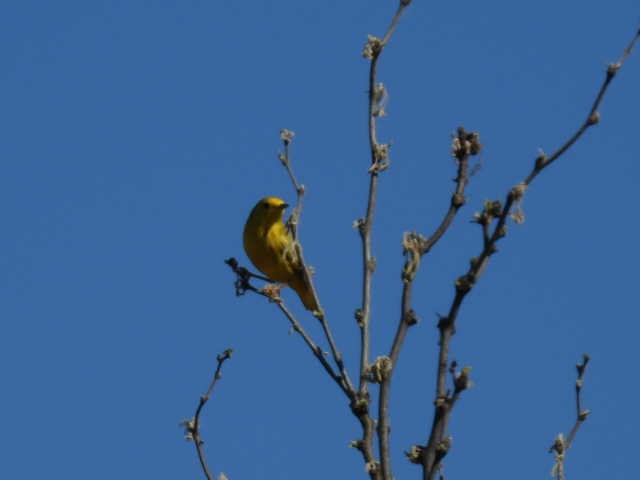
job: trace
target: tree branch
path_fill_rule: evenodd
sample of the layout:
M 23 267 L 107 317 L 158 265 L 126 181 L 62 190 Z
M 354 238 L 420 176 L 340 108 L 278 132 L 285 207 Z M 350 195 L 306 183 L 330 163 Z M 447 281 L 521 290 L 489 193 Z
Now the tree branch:
M 294 241 L 298 242 L 297 228 L 301 214 L 303 198 L 304 198 L 305 188 L 303 185 L 298 183 L 291 166 L 289 151 L 289 147 L 292 142 L 296 132 L 286 129 L 280 130 L 280 138 L 283 143 L 283 151 L 279 155 L 279 159 L 285 168 L 287 172 L 296 193 L 296 204 L 287 222 L 287 226 Z
M 454 180 L 455 188 L 451 198 L 449 207 L 440 224 L 429 238 L 413 232 L 405 233 L 403 240 L 403 248 L 406 258 L 402 274 L 403 284 L 400 321 L 389 354 L 390 370 L 384 377 L 380 387 L 378 426 L 378 433 L 380 444 L 381 458 L 389 458 L 389 436 L 390 432 L 388 408 L 392 375 L 395 370 L 404 339 L 409 328 L 417 322 L 417 318 L 411 304 L 412 290 L 414 280 L 422 259 L 441 238 L 450 226 L 457 212 L 465 203 L 464 191 L 469 179 L 469 156 L 477 155 L 481 149 L 478 133 L 467 133 L 463 127 L 459 127 L 453 142 L 452 156 L 456 158 L 457 166 L 457 174 Z
M 581 407 L 581 393 L 584 382 L 584 377 L 590 358 L 588 354 L 584 354 L 582 362 L 576 365 L 577 373 L 577 378 L 575 383 L 576 401 L 576 420 L 574 425 L 566 439 L 562 433 L 558 434 L 552 446 L 550 447 L 549 452 L 555 452 L 555 463 L 551 474 L 558 480 L 564 480 L 564 461 L 566 457 L 566 452 L 570 447 L 581 425 L 587 418 L 591 411 L 587 409 L 583 410 Z
M 441 460 L 444 456 L 437 452 L 444 439 L 450 408 L 438 408 L 442 398 L 447 398 L 446 385 L 446 375 L 450 340 L 455 332 L 455 323 L 464 298 L 472 289 L 486 266 L 491 255 L 497 252 L 496 243 L 507 234 L 506 222 L 514 206 L 519 207 L 527 188 L 538 175 L 567 151 L 592 126 L 597 124 L 600 118 L 598 111 L 611 82 L 623 65 L 640 37 L 640 30 L 638 30 L 618 61 L 608 66 L 604 80 L 584 121 L 565 143 L 549 156 L 543 154 L 537 157 L 532 170 L 524 181 L 512 188 L 507 195 L 503 207 L 499 201 L 486 202 L 483 212 L 476 214 L 476 222 L 483 227 L 483 248 L 479 256 L 471 259 L 470 266 L 466 273 L 455 281 L 455 295 L 447 315 L 439 320 L 438 327 L 440 332 L 436 394 L 436 406 L 430 435 L 422 455 L 423 480 L 432 480 L 439 468 Z M 518 223 L 522 222 L 524 217 L 520 210 L 511 216 Z
M 325 357 L 324 353 L 307 333 L 298 321 L 279 298 L 275 298 L 271 292 L 258 289 L 250 284 L 250 279 L 254 277 L 261 278 L 240 266 L 235 258 L 230 258 L 224 261 L 237 276 L 235 283 L 236 295 L 244 295 L 248 290 L 276 302 L 278 307 L 284 314 L 290 323 L 294 331 L 298 333 L 325 370 L 350 400 L 350 407 L 354 415 L 360 423 L 364 433 L 362 440 L 352 442 L 352 446 L 361 452 L 369 475 L 372 480 L 380 480 L 380 474 L 379 465 L 375 457 L 372 446 L 373 442 L 374 422 L 368 414 L 368 403 L 359 399 L 353 389 L 346 384 L 343 377 L 336 372 Z
M 321 351 L 304 331 L 283 304 L 278 304 L 292 324 L 294 329 L 300 333 L 309 347 L 322 364 L 324 368 L 350 399 L 350 409 L 359 422 L 363 430 L 363 439 L 351 444 L 362 453 L 366 468 L 372 480 L 380 480 L 379 467 L 372 448 L 374 427 L 374 423 L 368 412 L 368 404 L 359 399 L 350 380 L 341 355 L 337 347 L 323 309 L 313 313 L 320 322 L 326 339 L 329 344 L 334 360 L 342 375 L 337 375 L 330 366 Z M 299 184 L 292 169 L 289 152 L 289 146 L 292 141 L 294 133 L 286 129 L 281 131 L 281 138 L 283 142 L 284 150 L 279 157 L 287 172 L 297 195 L 296 206 L 287 222 L 293 238 L 296 243 L 297 254 L 300 259 L 312 290 L 317 304 L 320 305 L 317 293 L 312 282 L 310 273 L 304 260 L 297 234 L 297 229 L 302 208 L 302 202 L 305 191 L 304 186 Z
M 293 330 L 299 333 L 311 351 L 321 364 L 329 375 L 337 384 L 350 400 L 353 396 L 353 392 L 349 384 L 345 383 L 349 380 L 336 373 L 331 365 L 327 360 L 323 351 L 312 339 L 293 315 L 287 308 L 281 299 L 275 302 L 278 307 L 285 315 L 291 324 Z
M 389 166 L 389 145 L 377 143 L 377 119 L 384 114 L 384 106 L 387 96 L 387 91 L 383 84 L 377 82 L 377 67 L 380 56 L 384 48 L 390 40 L 403 12 L 412 0 L 401 0 L 385 34 L 382 39 L 370 35 L 363 51 L 363 56 L 370 60 L 368 88 L 368 128 L 371 162 L 369 170 L 369 190 L 365 217 L 356 221 L 362 244 L 363 277 L 362 288 L 362 304 L 356 312 L 356 319 L 360 328 L 360 362 L 358 400 L 360 410 L 368 409 L 369 398 L 368 387 L 370 347 L 370 320 L 372 276 L 375 269 L 375 260 L 372 254 L 371 235 L 377 195 L 378 174 Z M 367 465 L 371 478 L 391 479 L 391 470 L 388 447 L 385 448 L 380 444 L 380 455 L 387 454 L 382 459 L 380 472 L 375 462 Z M 373 442 L 373 421 L 361 422 L 363 429 L 363 443 Z M 373 446 L 369 443 L 364 448 L 371 452 Z
M 213 477 L 208 467 L 203 449 L 204 442 L 201 438 L 200 431 L 200 416 L 204 406 L 208 401 L 212 394 L 217 381 L 221 378 L 221 369 L 225 361 L 231 357 L 232 353 L 232 349 L 228 349 L 217 356 L 217 366 L 212 380 L 205 394 L 201 395 L 199 401 L 194 417 L 179 424 L 185 428 L 185 439 L 193 441 L 195 446 L 198 457 L 205 476 L 209 480 L 213 480 Z
M 292 212 L 287 224 L 292 236 L 302 271 L 305 276 L 319 310 L 312 313 L 321 324 L 326 339 L 328 343 L 334 360 L 339 370 L 345 386 L 349 391 L 351 397 L 354 393 L 354 388 L 344 364 L 343 358 L 338 348 L 334 338 L 325 313 L 321 306 L 318 295 L 313 282 L 311 273 L 304 259 L 301 245 L 298 239 L 298 235 L 297 230 L 302 210 L 302 206 L 305 190 L 304 186 L 298 183 L 293 171 L 291 164 L 289 152 L 289 147 L 295 134 L 292 130 L 283 129 L 279 134 L 283 143 L 284 151 L 280 153 L 279 158 L 281 162 L 286 169 L 293 187 L 296 192 L 296 205 Z
M 388 156 L 389 152 L 389 144 L 379 144 L 377 138 L 377 119 L 385 114 L 384 109 L 387 93 L 385 86 L 381 83 L 377 83 L 377 67 L 380 56 L 385 46 L 389 42 L 402 14 L 411 1 L 401 0 L 388 28 L 382 39 L 370 35 L 363 51 L 363 57 L 370 59 L 368 90 L 368 130 L 370 149 L 371 165 L 368 171 L 370 178 L 367 205 L 365 217 L 355 222 L 361 236 L 363 257 L 363 280 L 362 305 L 356 317 L 361 328 L 361 363 L 360 393 L 365 396 L 367 389 L 367 373 L 369 353 L 369 329 L 371 294 L 371 278 L 376 265 L 371 253 L 371 233 L 376 203 L 378 174 L 388 168 L 389 164 Z
M 307 345 L 313 354 L 319 361 L 330 377 L 336 382 L 339 387 L 347 396 L 351 400 L 354 395 L 353 391 L 349 389 L 342 376 L 338 374 L 327 360 L 324 353 L 284 304 L 283 300 L 277 296 L 277 292 L 270 289 L 258 289 L 250 283 L 250 278 L 254 277 L 261 278 L 250 272 L 245 268 L 240 266 L 234 257 L 225 260 L 225 262 L 237 276 L 235 283 L 236 293 L 237 297 L 243 295 L 248 291 L 252 292 L 267 298 L 272 302 L 276 304 L 278 308 L 285 316 L 290 323 L 293 330 L 299 334 Z

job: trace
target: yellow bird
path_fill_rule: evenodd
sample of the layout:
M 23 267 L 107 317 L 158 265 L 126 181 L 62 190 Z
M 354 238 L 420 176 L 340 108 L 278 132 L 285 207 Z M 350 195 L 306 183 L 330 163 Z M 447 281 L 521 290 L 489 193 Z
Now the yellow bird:
M 305 275 L 293 244 L 293 240 L 282 219 L 288 204 L 278 197 L 265 197 L 258 202 L 251 211 L 244 228 L 243 237 L 244 248 L 247 255 L 256 268 L 273 281 L 286 284 L 296 291 L 306 309 L 312 311 L 319 310 L 310 285 Z

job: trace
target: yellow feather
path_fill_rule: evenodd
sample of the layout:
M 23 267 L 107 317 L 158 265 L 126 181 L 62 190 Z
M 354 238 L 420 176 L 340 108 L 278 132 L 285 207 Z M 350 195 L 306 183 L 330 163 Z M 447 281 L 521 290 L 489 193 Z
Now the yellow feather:
M 313 311 L 319 309 L 309 284 L 302 270 L 294 248 L 293 241 L 282 219 L 287 205 L 283 200 L 275 197 L 265 197 L 254 206 L 246 222 L 243 234 L 243 241 L 245 252 L 256 268 L 273 281 L 286 284 L 296 291 L 306 309 Z

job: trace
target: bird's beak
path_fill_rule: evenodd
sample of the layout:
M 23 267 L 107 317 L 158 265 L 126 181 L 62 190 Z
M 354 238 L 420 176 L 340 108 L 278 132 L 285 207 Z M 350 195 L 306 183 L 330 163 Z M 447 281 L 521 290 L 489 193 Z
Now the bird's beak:
M 283 210 L 289 207 L 289 204 L 285 203 L 284 203 L 280 205 L 280 208 L 284 209 Z

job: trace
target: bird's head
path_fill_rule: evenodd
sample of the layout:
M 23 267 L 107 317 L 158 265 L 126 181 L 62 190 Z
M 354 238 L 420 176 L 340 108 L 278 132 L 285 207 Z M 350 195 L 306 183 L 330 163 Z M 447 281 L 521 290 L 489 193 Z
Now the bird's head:
M 270 225 L 278 221 L 281 221 L 285 210 L 288 206 L 282 199 L 275 197 L 265 197 L 256 204 L 251 212 L 249 221 L 257 222 L 263 225 Z

